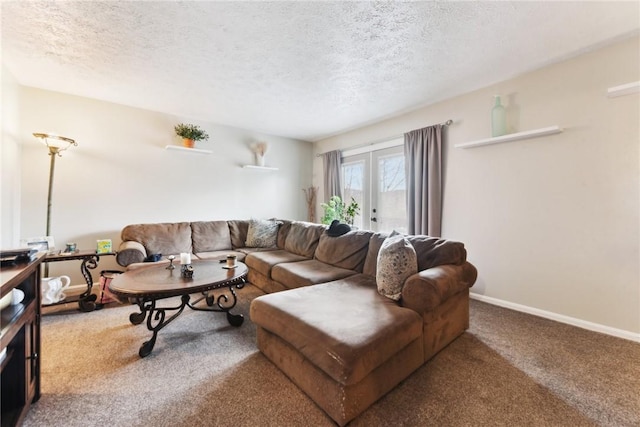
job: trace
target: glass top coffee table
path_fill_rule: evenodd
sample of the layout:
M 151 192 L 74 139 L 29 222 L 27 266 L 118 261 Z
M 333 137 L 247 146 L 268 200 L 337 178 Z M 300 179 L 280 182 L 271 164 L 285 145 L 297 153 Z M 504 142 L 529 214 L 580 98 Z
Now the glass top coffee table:
M 229 311 L 234 308 L 237 302 L 235 290 L 243 288 L 248 270 L 245 264 L 237 261 L 234 268 L 230 268 L 216 260 L 197 260 L 192 262 L 193 274 L 192 278 L 183 277 L 180 264 L 171 270 L 167 264 L 145 266 L 126 272 L 115 277 L 109 285 L 109 289 L 114 295 L 122 300 L 136 301 L 141 313 L 132 313 L 129 318 L 132 324 L 141 324 L 146 318 L 148 329 L 153 332 L 152 338 L 141 345 L 139 352 L 140 357 L 147 357 L 153 349 L 159 331 L 180 315 L 186 306 L 194 310 L 203 311 L 225 312 L 229 323 L 233 326 L 241 326 L 244 320 L 242 314 L 233 314 Z M 169 307 L 161 307 L 156 304 L 160 300 L 181 295 L 181 304 Z M 207 305 L 195 306 L 204 299 Z M 192 303 L 191 294 L 199 294 Z M 174 312 L 168 319 L 167 312 Z M 222 290 L 214 295 L 213 290 Z

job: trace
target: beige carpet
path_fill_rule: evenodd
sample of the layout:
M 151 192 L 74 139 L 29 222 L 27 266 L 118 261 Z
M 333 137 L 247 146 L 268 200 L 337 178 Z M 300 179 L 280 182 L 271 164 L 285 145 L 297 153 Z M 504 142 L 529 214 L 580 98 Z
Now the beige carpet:
M 255 328 L 248 316 L 249 301 L 262 292 L 249 285 L 240 291 L 241 301 L 235 312 L 245 314 L 245 323 L 239 328 L 229 326 L 224 315 L 187 310 L 178 319 L 161 331 L 153 353 L 147 358 L 139 359 L 138 348 L 151 336 L 145 325 L 134 326 L 127 321 L 129 314 L 136 311 L 136 306 L 117 306 L 90 313 L 72 311 L 44 315 L 42 323 L 42 397 L 32 408 L 25 421 L 26 426 L 329 426 L 334 423 L 255 348 Z M 640 426 L 640 345 L 482 303 L 471 301 L 471 329 L 352 422 L 351 426 L 479 426 L 490 425 L 519 426 Z

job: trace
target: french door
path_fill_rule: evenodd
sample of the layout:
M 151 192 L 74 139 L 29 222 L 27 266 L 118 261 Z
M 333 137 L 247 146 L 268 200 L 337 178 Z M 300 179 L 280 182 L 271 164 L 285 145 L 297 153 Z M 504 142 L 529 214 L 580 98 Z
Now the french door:
M 344 201 L 348 204 L 353 197 L 361 207 L 361 211 L 354 221 L 354 226 L 363 229 L 384 232 L 395 230 L 405 233 L 407 229 L 405 167 L 403 147 L 398 146 L 345 157 L 342 160 L 342 181 Z

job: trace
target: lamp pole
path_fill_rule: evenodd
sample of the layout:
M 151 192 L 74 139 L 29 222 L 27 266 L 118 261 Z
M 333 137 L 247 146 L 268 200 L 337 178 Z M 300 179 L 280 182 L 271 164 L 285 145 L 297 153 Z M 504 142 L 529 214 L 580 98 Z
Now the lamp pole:
M 51 236 L 51 217 L 52 197 L 53 183 L 55 167 L 55 160 L 57 156 L 61 156 L 61 152 L 67 149 L 71 146 L 77 146 L 78 144 L 72 139 L 52 134 L 40 133 L 32 133 L 35 137 L 40 139 L 49 148 L 50 161 L 50 165 L 48 191 L 47 206 L 46 229 L 46 236 Z M 49 273 L 49 268 L 48 263 L 44 263 L 44 277 L 48 277 Z
M 55 164 L 56 155 L 58 155 L 58 151 L 56 147 L 49 147 L 50 163 L 49 179 L 48 190 L 47 209 L 46 230 L 46 236 L 50 236 L 51 211 L 52 203 L 52 193 L 54 176 Z
M 50 166 L 49 177 L 48 192 L 47 205 L 46 228 L 46 236 L 50 236 L 51 228 L 51 217 L 52 197 L 52 193 L 54 176 L 55 166 L 55 161 L 58 154 L 59 156 L 59 151 L 57 147 L 49 146 Z M 48 263 L 44 263 L 44 277 L 49 277 L 49 267 Z

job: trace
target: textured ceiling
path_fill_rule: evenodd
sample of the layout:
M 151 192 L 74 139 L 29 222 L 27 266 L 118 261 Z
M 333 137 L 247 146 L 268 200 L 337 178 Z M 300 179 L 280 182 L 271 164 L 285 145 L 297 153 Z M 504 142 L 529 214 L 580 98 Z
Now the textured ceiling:
M 312 141 L 364 125 L 518 75 L 638 31 L 640 27 L 639 2 L 423 2 L 382 3 L 366 2 L 181 2 L 106 1 L 58 2 L 2 1 L 2 61 L 22 85 L 43 88 L 272 134 Z

